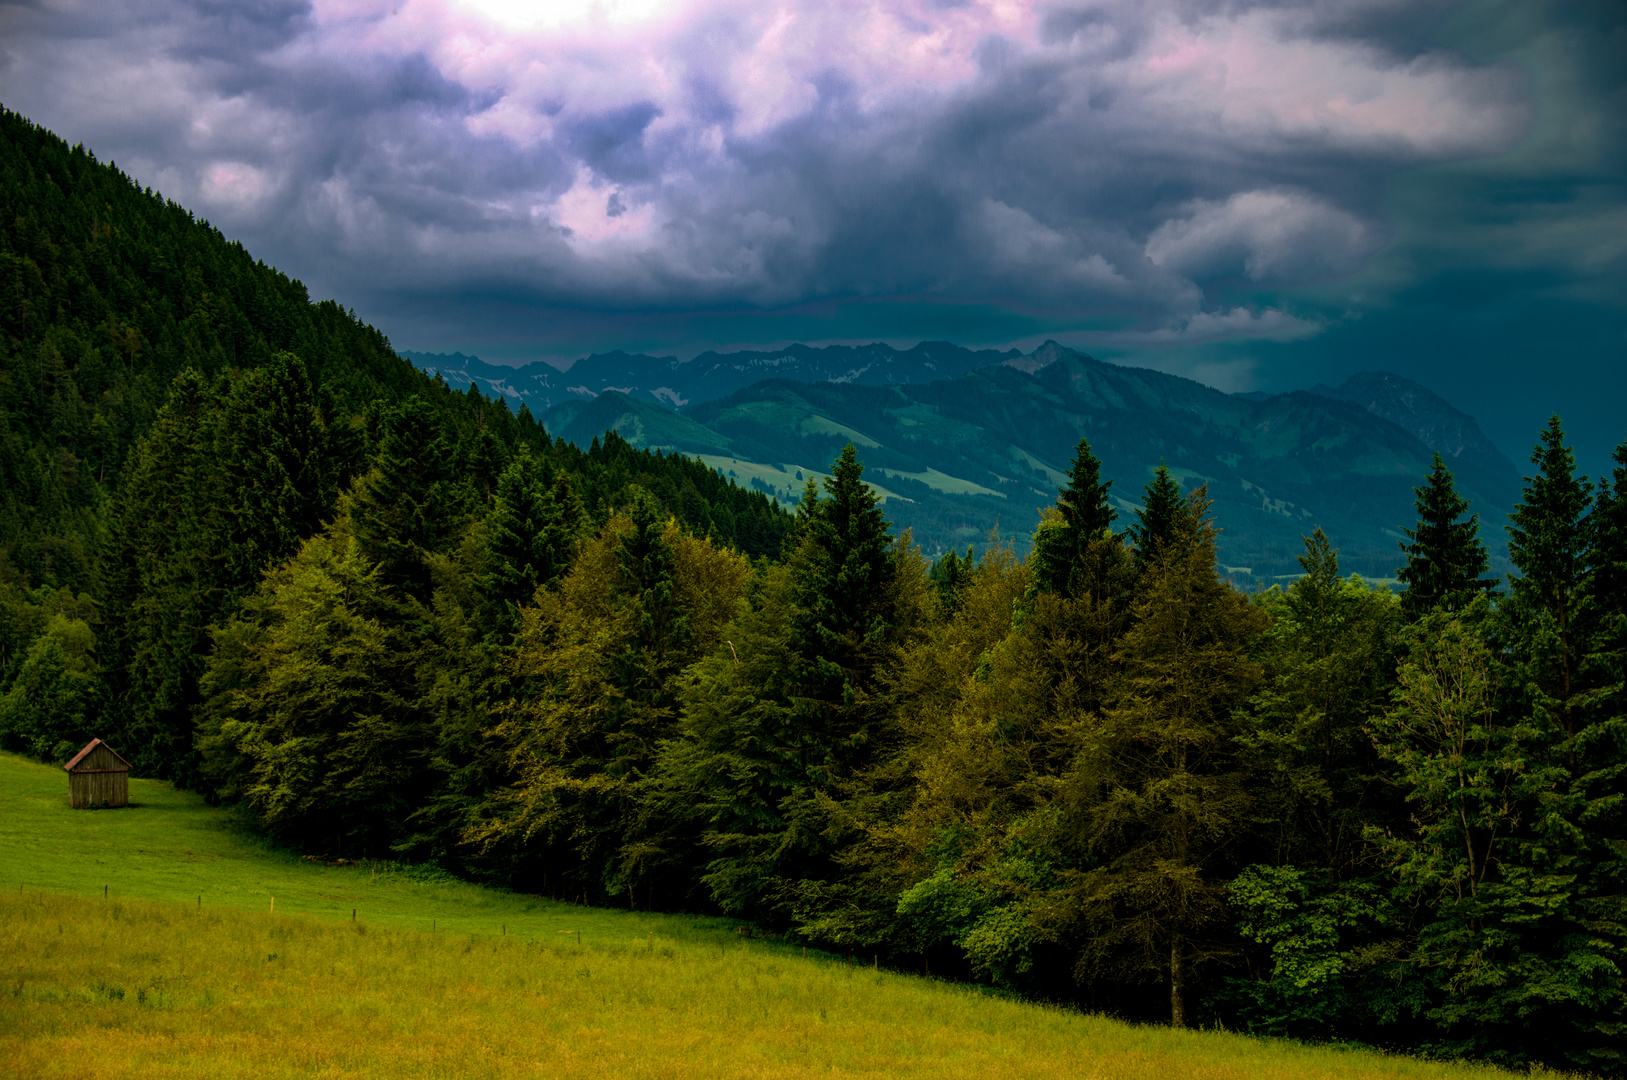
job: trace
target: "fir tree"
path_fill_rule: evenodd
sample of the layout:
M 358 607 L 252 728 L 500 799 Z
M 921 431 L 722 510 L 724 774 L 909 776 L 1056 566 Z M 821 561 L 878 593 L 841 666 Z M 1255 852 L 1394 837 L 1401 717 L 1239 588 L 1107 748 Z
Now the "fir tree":
M 1411 542 L 1401 546 L 1407 554 L 1407 564 L 1397 571 L 1397 577 L 1407 587 L 1402 596 L 1403 611 L 1410 621 L 1439 606 L 1451 611 L 1461 609 L 1478 593 L 1492 589 L 1496 581 L 1482 577 L 1489 568 L 1489 557 L 1478 535 L 1478 514 L 1460 521 L 1470 504 L 1456 493 L 1453 475 L 1436 452 L 1426 484 L 1415 489 L 1419 518 L 1415 528 L 1402 530 Z

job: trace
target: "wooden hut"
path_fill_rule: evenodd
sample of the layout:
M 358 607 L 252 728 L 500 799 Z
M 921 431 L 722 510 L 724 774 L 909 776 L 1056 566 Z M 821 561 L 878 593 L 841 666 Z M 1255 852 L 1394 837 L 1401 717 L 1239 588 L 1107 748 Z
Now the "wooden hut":
M 130 765 L 99 739 L 93 739 L 63 767 L 69 773 L 71 806 L 75 808 L 100 807 L 126 807 L 128 803 L 128 777 Z

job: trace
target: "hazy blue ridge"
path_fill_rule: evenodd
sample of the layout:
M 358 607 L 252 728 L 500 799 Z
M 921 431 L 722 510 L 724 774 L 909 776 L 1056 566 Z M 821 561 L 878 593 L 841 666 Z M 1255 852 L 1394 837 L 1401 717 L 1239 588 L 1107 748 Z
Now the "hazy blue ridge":
M 1455 470 L 1470 466 L 1498 475 L 1513 484 L 1519 481 L 1519 470 L 1483 433 L 1474 417 L 1455 408 L 1443 398 L 1417 383 L 1389 371 L 1357 372 L 1337 388 L 1319 384 L 1312 387 L 1310 393 L 1352 402 L 1414 434 L 1434 451 L 1439 451 L 1449 466 Z
M 973 370 L 1023 356 L 1018 350 L 972 350 L 944 342 L 922 342 L 905 351 L 882 343 L 817 347 L 795 344 L 774 351 L 705 352 L 688 361 L 616 351 L 582 358 L 565 371 L 540 361 L 516 367 L 494 364 L 461 353 L 441 354 L 401 351 L 402 355 L 426 372 L 439 374 L 451 385 L 462 390 L 473 382 L 485 395 L 505 398 L 514 410 L 523 402 L 537 415 L 570 400 L 584 400 L 611 391 L 674 409 L 722 398 L 767 379 L 877 386 L 920 383 L 961 376 Z
M 1229 395 L 1187 378 L 1115 365 L 1051 344 L 948 379 L 888 385 L 770 379 L 673 413 L 649 399 L 615 391 L 558 405 L 540 417 L 552 433 L 583 446 L 610 429 L 637 445 L 698 454 L 784 501 L 796 496 L 796 471 L 822 471 L 849 440 L 855 443 L 896 527 L 909 529 L 928 553 L 985 541 L 994 527 L 1024 549 L 1040 510 L 1052 502 L 1080 435 L 1088 437 L 1111 479 L 1122 524 L 1131 521 L 1144 484 L 1161 461 L 1190 486 L 1207 482 L 1221 533 L 1221 560 L 1245 581 L 1297 574 L 1303 536 L 1320 524 L 1340 549 L 1342 566 L 1371 577 L 1388 577 L 1400 562 L 1400 530 L 1414 522 L 1413 493 L 1437 448 L 1447 457 L 1483 523 L 1496 560 L 1503 566 L 1502 524 L 1519 491 L 1513 465 L 1482 441 L 1474 420 L 1423 388 L 1388 375 L 1403 394 L 1379 411 L 1372 395 L 1301 391 L 1272 395 Z

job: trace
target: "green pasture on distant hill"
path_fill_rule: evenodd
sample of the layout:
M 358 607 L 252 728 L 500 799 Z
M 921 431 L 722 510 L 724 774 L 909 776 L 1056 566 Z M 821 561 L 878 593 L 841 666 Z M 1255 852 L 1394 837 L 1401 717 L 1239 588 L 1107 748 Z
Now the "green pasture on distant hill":
M 1322 1078 L 1496 1078 L 1510 1075 L 1490 1068 L 1119 1022 L 985 995 L 976 989 L 869 967 L 771 942 L 741 939 L 727 920 L 588 909 L 472 886 L 435 873 L 313 865 L 234 828 L 230 816 L 160 782 L 132 779 L 130 809 L 71 811 L 63 771 L 0 753 L 0 1076 L 176 1077 L 813 1077 L 1198 1077 L 1231 1080 Z

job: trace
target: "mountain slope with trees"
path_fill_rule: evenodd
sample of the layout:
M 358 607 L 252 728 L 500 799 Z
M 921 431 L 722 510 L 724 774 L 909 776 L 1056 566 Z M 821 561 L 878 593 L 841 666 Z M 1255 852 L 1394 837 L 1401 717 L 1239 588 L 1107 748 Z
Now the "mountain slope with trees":
M 516 544 L 547 566 L 566 560 L 577 531 L 602 521 L 637 488 L 694 530 L 758 555 L 777 553 L 792 520 L 769 499 L 731 483 L 696 461 L 635 450 L 611 434 L 583 450 L 552 439 L 528 413 L 426 376 L 393 352 L 385 336 L 333 302 L 311 303 L 302 284 L 264 265 L 183 208 L 138 187 L 115 168 L 9 112 L 0 114 L 0 577 L 0 688 L 27 685 L 48 696 L 33 705 L 19 695 L 8 740 L 39 753 L 98 734 L 119 739 L 139 770 L 193 784 L 200 782 L 193 730 L 215 625 L 237 612 L 270 568 L 290 558 L 353 505 L 360 539 L 385 567 L 389 583 L 429 602 L 434 560 L 489 535 L 490 549 L 512 555 Z M 548 538 L 490 532 L 504 521 L 503 477 L 521 459 L 530 513 L 559 523 L 519 522 Z M 513 577 L 513 568 L 493 569 L 472 555 L 469 573 Z M 510 588 L 505 604 L 530 593 Z

